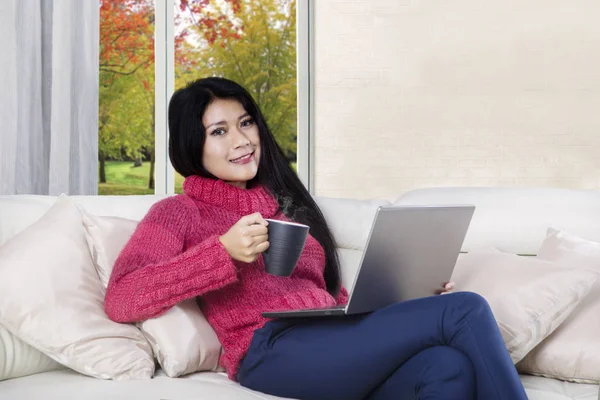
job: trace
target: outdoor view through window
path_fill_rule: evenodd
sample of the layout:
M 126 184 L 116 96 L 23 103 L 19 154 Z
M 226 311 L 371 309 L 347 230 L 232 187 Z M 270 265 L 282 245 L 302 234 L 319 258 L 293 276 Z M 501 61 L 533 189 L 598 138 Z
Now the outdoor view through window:
M 289 158 L 295 165 L 297 128 L 296 69 L 296 0 L 174 0 L 175 14 L 175 90 L 198 78 L 209 76 L 221 76 L 237 81 L 249 90 L 263 111 L 273 133 Z M 154 108 L 155 104 L 154 45 L 155 3 L 150 0 L 102 0 L 100 16 L 100 55 L 99 66 L 100 80 L 98 142 L 99 177 L 98 194 L 103 195 L 154 194 Z M 182 176 L 175 175 L 175 192 L 181 194 Z

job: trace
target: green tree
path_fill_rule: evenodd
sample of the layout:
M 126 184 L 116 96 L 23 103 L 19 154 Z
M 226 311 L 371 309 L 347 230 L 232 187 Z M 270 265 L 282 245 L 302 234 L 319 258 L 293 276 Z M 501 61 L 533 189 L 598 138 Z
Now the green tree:
M 150 163 L 150 169 L 148 183 L 148 189 L 154 189 L 155 185 L 154 175 L 155 167 L 155 143 L 154 139 L 155 125 L 155 96 L 154 94 L 155 80 L 154 70 L 146 69 L 135 75 L 138 81 L 136 97 L 140 103 L 139 105 L 141 112 L 145 117 L 146 124 L 143 128 L 147 128 L 145 139 L 141 144 L 141 149 Z
M 181 7 L 185 11 L 193 32 L 185 47 L 187 63 L 178 64 L 176 71 L 176 84 L 179 88 L 192 80 L 210 75 L 226 77 L 240 83 L 254 96 L 279 144 L 284 150 L 291 162 L 296 159 L 297 115 L 296 78 L 296 0 L 267 0 L 209 1 L 205 0 L 196 2 L 181 0 Z M 194 38 L 199 43 L 195 47 L 190 44 Z
M 101 100 L 99 110 L 99 151 L 100 173 L 104 174 L 105 169 L 103 163 L 109 158 L 119 159 L 124 155 L 131 158 L 139 158 L 143 149 L 153 147 L 153 129 L 151 115 L 148 111 L 148 94 L 143 85 L 139 83 L 136 75 L 118 78 L 110 86 L 100 86 Z M 105 176 L 100 176 L 100 182 L 106 182 Z
M 99 179 L 101 183 L 106 183 L 105 161 L 109 158 L 121 158 L 123 154 L 133 158 L 138 157 L 142 149 L 153 144 L 153 130 L 145 102 L 146 95 L 144 91 L 154 91 L 149 85 L 142 85 L 140 76 L 146 76 L 153 72 L 154 56 L 154 15 L 152 2 L 148 0 L 102 0 L 100 12 L 100 44 L 99 67 L 100 80 L 99 97 L 99 130 L 98 134 L 99 154 Z

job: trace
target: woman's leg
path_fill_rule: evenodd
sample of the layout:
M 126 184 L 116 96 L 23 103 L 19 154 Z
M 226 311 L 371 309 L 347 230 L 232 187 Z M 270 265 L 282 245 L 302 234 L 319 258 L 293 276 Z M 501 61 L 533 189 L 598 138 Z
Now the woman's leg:
M 450 346 L 464 353 L 472 363 L 476 374 L 477 398 L 488 400 L 500 399 L 523 400 L 527 399 L 517 373 L 504 344 L 488 304 L 482 297 L 473 293 L 463 292 L 409 301 L 393 305 L 369 314 L 340 318 L 308 319 L 298 323 L 277 321 L 256 332 L 250 350 L 241 364 L 238 379 L 241 384 L 250 388 L 279 396 L 306 399 L 363 399 L 381 385 L 401 366 L 419 352 L 434 346 Z
M 408 399 L 433 400 L 437 399 L 452 400 L 475 400 L 475 388 L 476 388 L 474 367 L 468 358 L 460 351 L 448 346 L 435 346 L 421 351 L 412 357 L 395 371 L 369 396 L 369 400 Z

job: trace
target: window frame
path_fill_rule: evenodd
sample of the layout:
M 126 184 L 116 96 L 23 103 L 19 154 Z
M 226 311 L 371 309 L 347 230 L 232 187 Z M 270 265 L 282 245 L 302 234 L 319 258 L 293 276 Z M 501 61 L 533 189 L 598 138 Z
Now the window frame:
M 155 179 L 155 194 L 174 194 L 175 190 L 174 179 L 174 170 L 168 158 L 168 103 L 174 91 L 174 9 L 176 5 L 174 0 L 155 0 L 155 169 L 154 173 Z
M 297 124 L 298 128 L 297 137 L 297 172 L 299 177 L 311 194 L 314 190 L 314 77 L 314 0 L 298 0 L 296 25 L 297 33 L 297 41 L 296 45 L 297 53 L 296 59 L 297 63 Z

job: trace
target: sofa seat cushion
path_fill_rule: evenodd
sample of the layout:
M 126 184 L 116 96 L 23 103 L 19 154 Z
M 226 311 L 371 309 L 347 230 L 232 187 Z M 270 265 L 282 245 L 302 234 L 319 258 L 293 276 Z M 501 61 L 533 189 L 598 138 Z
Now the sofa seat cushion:
M 0 382 L 0 399 L 5 400 L 40 399 L 47 400 L 83 399 L 88 400 L 145 400 L 149 399 L 188 400 L 273 400 L 282 398 L 263 394 L 243 387 L 227 378 L 224 373 L 208 372 L 201 372 L 177 378 L 168 378 L 161 369 L 157 371 L 153 379 L 148 380 L 106 381 L 88 377 L 69 370 L 59 370 Z
M 202 372 L 178 378 L 169 378 L 160 369 L 152 380 L 112 381 L 99 380 L 82 375 L 70 370 L 59 370 L 0 382 L 0 392 L 3 400 L 39 399 L 50 400 L 63 400 L 72 398 L 75 393 L 77 398 L 91 400 L 135 400 L 139 399 L 200 400 L 279 400 L 283 398 L 267 395 L 247 389 L 229 380 L 224 373 Z M 598 400 L 598 386 L 558 381 L 553 379 L 521 375 L 529 400 Z
M 598 385 L 590 384 L 582 384 L 562 381 L 548 378 L 526 375 L 521 375 L 521 379 L 526 390 L 529 400 L 598 400 L 598 395 L 599 389 Z

